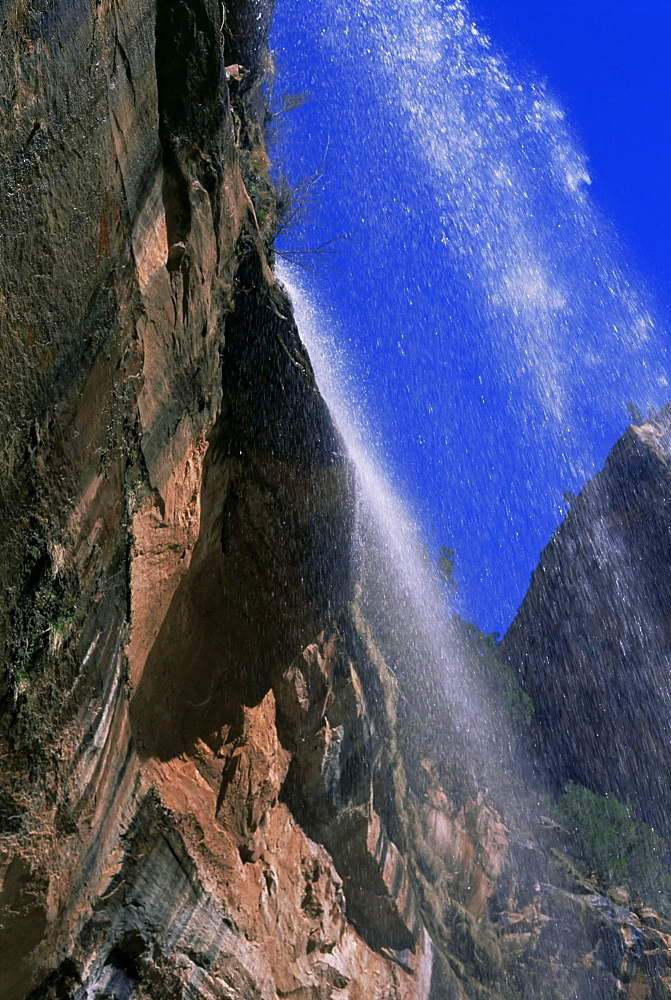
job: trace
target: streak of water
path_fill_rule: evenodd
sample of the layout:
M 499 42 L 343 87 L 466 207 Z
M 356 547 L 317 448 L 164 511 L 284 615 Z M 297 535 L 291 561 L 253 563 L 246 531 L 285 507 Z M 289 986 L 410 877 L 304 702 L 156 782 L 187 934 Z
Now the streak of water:
M 590 198 L 587 164 L 557 103 L 542 83 L 516 73 L 475 25 L 464 2 L 369 0 L 352 5 L 333 0 L 302 12 L 299 36 L 290 34 L 295 5 L 287 0 L 277 8 L 278 31 L 291 47 L 293 85 L 314 92 L 292 160 L 315 148 L 317 160 L 330 139 L 326 173 L 332 184 L 317 213 L 318 242 L 348 228 L 354 231 L 351 260 L 341 259 L 339 274 L 322 273 L 311 284 L 337 308 L 357 364 L 359 385 L 388 443 L 391 459 L 435 547 L 445 542 L 458 548 L 462 591 L 471 614 L 490 626 L 507 623 L 521 597 L 537 555 L 561 515 L 564 490 L 576 491 L 600 464 L 627 421 L 626 403 L 633 399 L 642 411 L 668 401 L 666 346 L 646 293 L 625 261 L 615 235 Z
M 440 218 L 441 239 L 473 274 L 496 334 L 491 339 L 504 367 L 527 374 L 544 413 L 558 421 L 571 416 L 572 364 L 596 368 L 612 363 L 612 350 L 617 352 L 617 366 L 642 358 L 655 329 L 650 311 L 613 259 L 610 235 L 585 192 L 590 180 L 584 155 L 577 148 L 560 108 L 540 83 L 519 81 L 474 24 L 464 4 L 392 3 L 360 5 L 355 28 L 349 15 L 349 38 L 375 40 L 371 53 L 380 76 L 378 87 L 398 103 L 403 127 L 414 149 L 423 159 Z M 658 365 L 641 379 L 654 394 L 655 385 L 668 386 L 664 369 Z M 592 325 L 595 329 L 587 342 L 579 340 Z
M 464 2 L 437 3 L 426 0 L 367 0 L 358 4 L 327 3 L 329 25 L 321 27 L 321 39 L 331 58 L 355 66 L 361 90 L 376 106 L 379 141 L 387 156 L 414 162 L 418 182 L 435 202 L 431 222 L 443 248 L 443 260 L 430 263 L 459 269 L 470 283 L 503 372 L 533 392 L 540 410 L 534 417 L 560 424 L 575 417 L 587 369 L 604 379 L 604 391 L 618 382 L 616 405 L 621 405 L 622 382 L 634 385 L 644 402 L 659 398 L 669 384 L 654 320 L 644 295 L 635 287 L 620 256 L 614 235 L 589 198 L 587 186 L 591 183 L 586 162 L 556 101 L 540 81 L 519 79 L 476 26 Z M 416 190 L 399 192 L 409 209 Z M 388 185 L 397 185 L 389 172 Z
M 507 746 L 506 714 L 485 709 L 488 697 L 479 676 L 469 667 L 455 633 L 454 622 L 419 527 L 380 464 L 384 453 L 371 431 L 351 373 L 351 366 L 335 340 L 336 327 L 310 293 L 285 265 L 278 266 L 278 275 L 290 294 L 300 335 L 308 350 L 317 381 L 352 461 L 357 483 L 356 545 L 360 584 L 359 599 L 367 624 L 406 694 L 411 691 L 415 703 L 405 709 L 418 716 L 417 742 L 427 738 L 429 747 L 435 748 L 436 733 L 422 724 L 435 705 L 445 726 L 449 714 L 453 728 L 451 738 L 457 734 L 468 749 L 468 760 L 461 763 L 471 775 L 491 775 L 501 761 L 501 748 Z

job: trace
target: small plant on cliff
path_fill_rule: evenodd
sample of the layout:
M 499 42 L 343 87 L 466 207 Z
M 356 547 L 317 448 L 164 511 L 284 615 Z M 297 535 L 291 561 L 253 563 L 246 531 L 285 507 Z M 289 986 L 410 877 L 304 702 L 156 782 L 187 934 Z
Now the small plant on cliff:
M 518 734 L 529 727 L 534 711 L 533 703 L 527 694 L 520 688 L 514 670 L 507 664 L 502 662 L 498 655 L 498 633 L 485 633 L 476 624 L 467 622 L 456 614 L 451 621 L 463 653 L 476 673 L 480 677 L 485 690 L 490 696 L 495 706 L 502 706 L 508 714 L 513 727 Z
M 645 422 L 645 418 L 639 407 L 632 401 L 628 401 L 626 404 L 627 413 L 633 425 L 640 425 Z
M 632 891 L 648 902 L 652 903 L 671 916 L 671 873 L 669 849 L 663 840 L 650 827 L 634 818 L 629 807 L 611 796 L 606 798 L 593 793 L 583 786 L 569 782 L 554 811 L 556 820 L 571 834 L 573 850 L 589 873 L 593 873 L 606 881 L 626 883 Z
M 464 659 L 480 682 L 494 709 L 499 706 L 507 713 L 513 728 L 518 734 L 529 727 L 534 710 L 533 703 L 527 694 L 520 689 L 515 673 L 509 665 L 502 662 L 498 655 L 498 633 L 485 633 L 475 623 L 470 623 L 455 613 L 452 617 L 453 634 Z M 457 555 L 455 549 L 444 545 L 439 550 L 436 567 L 440 580 L 449 596 L 454 595 L 458 588 L 455 572 Z
M 443 584 L 451 595 L 457 591 L 457 583 L 454 575 L 455 569 L 456 551 L 443 545 L 439 552 L 437 563 L 438 574 Z
M 277 241 L 290 234 L 299 231 L 312 210 L 324 175 L 324 163 L 316 172 L 296 183 L 292 183 L 284 172 L 278 172 L 275 181 L 274 227 L 272 234 L 273 254 L 290 263 L 295 264 L 304 269 L 313 270 L 318 266 L 324 264 L 330 266 L 333 257 L 345 252 L 344 242 L 349 238 L 343 234 L 325 241 L 317 246 L 305 249 L 289 246 L 278 248 Z
M 266 106 L 264 124 L 264 138 L 267 149 L 274 154 L 286 146 L 288 134 L 290 130 L 290 115 L 306 105 L 311 99 L 310 91 L 291 92 L 286 90 L 282 91 L 278 90 L 276 72 L 274 69 L 266 88 Z
M 267 160 L 268 170 L 266 178 L 271 180 L 271 187 L 260 187 L 264 199 L 259 199 L 258 188 L 250 192 L 263 237 L 266 241 L 268 258 L 272 267 L 277 257 L 306 270 L 314 270 L 321 265 L 332 266 L 334 257 L 344 252 L 343 242 L 349 238 L 345 235 L 339 235 L 304 249 L 292 244 L 312 211 L 323 187 L 328 151 L 328 146 L 317 169 L 297 180 L 291 179 L 282 165 L 283 153 L 291 127 L 291 116 L 310 100 L 310 92 L 292 92 L 280 89 L 276 68 L 270 64 L 265 80 L 265 114 L 261 139 L 264 152 L 272 156 L 273 165 Z M 278 247 L 278 239 L 283 245 Z
M 7 595 L 10 601 L 11 629 L 8 633 L 5 649 L 6 669 L 0 689 L 0 700 L 8 694 L 13 702 L 25 693 L 44 659 L 58 648 L 69 634 L 76 619 L 78 596 L 71 574 L 55 565 L 45 541 L 41 538 L 30 540 L 26 546 L 20 585 L 15 591 Z

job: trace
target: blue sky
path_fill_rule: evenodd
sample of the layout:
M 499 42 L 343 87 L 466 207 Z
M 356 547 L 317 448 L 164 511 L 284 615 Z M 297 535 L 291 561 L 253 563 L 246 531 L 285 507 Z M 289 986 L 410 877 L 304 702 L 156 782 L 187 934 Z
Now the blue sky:
M 563 490 L 576 491 L 598 467 L 627 422 L 626 402 L 631 399 L 643 410 L 671 400 L 666 354 L 671 297 L 670 86 L 671 4 L 478 2 L 366 0 L 305 5 L 304 0 L 278 0 L 273 41 L 281 90 L 310 92 L 311 100 L 288 116 L 279 154 L 294 180 L 320 173 L 304 224 L 279 242 L 286 251 L 315 246 L 346 233 L 342 256 L 299 279 L 319 310 L 325 333 L 339 344 L 353 378 L 345 388 L 365 409 L 372 447 L 420 522 L 432 553 L 443 543 L 456 548 L 459 610 L 487 630 L 504 630 L 520 601 L 540 552 L 562 515 Z
M 593 175 L 594 195 L 619 231 L 642 270 L 668 305 L 671 294 L 671 53 L 671 3 L 666 0 L 556 0 L 552 3 L 540 3 L 536 0 L 481 0 L 472 6 L 484 28 L 522 65 L 525 61 L 547 79 L 564 106 L 588 156 Z

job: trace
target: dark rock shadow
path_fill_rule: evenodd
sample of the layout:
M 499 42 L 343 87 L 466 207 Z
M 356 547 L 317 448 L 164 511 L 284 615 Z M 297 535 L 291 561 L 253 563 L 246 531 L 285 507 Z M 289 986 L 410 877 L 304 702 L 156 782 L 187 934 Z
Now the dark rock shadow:
M 350 467 L 326 406 L 316 387 L 310 363 L 298 336 L 289 300 L 278 286 L 268 286 L 254 257 L 241 267 L 237 305 L 226 324 L 222 412 L 212 432 L 203 470 L 200 533 L 188 570 L 175 593 L 130 705 L 134 733 L 146 751 L 167 758 L 187 750 L 198 738 L 220 745 L 222 727 L 234 724 L 241 706 L 257 704 L 283 669 L 350 599 L 352 588 L 352 485 Z

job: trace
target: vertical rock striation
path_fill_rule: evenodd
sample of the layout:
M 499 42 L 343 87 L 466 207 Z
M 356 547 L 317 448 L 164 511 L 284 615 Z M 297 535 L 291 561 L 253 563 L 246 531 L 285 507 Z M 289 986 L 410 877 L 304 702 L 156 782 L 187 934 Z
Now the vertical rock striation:
M 157 2 L 3 6 L 2 124 L 2 389 L 1 418 L 5 451 L 0 476 L 3 523 L 3 635 L 2 720 L 0 993 L 5 997 L 181 996 L 244 997 L 426 997 L 431 977 L 430 942 L 413 927 L 413 960 L 402 965 L 366 943 L 348 919 L 342 878 L 327 850 L 304 832 L 281 795 L 292 757 L 277 735 L 275 686 L 304 647 L 345 607 L 351 590 L 349 470 L 296 331 L 290 304 L 267 267 L 264 242 L 241 169 L 267 170 L 257 116 L 271 3 Z M 244 68 L 227 75 L 224 62 L 234 57 Z

